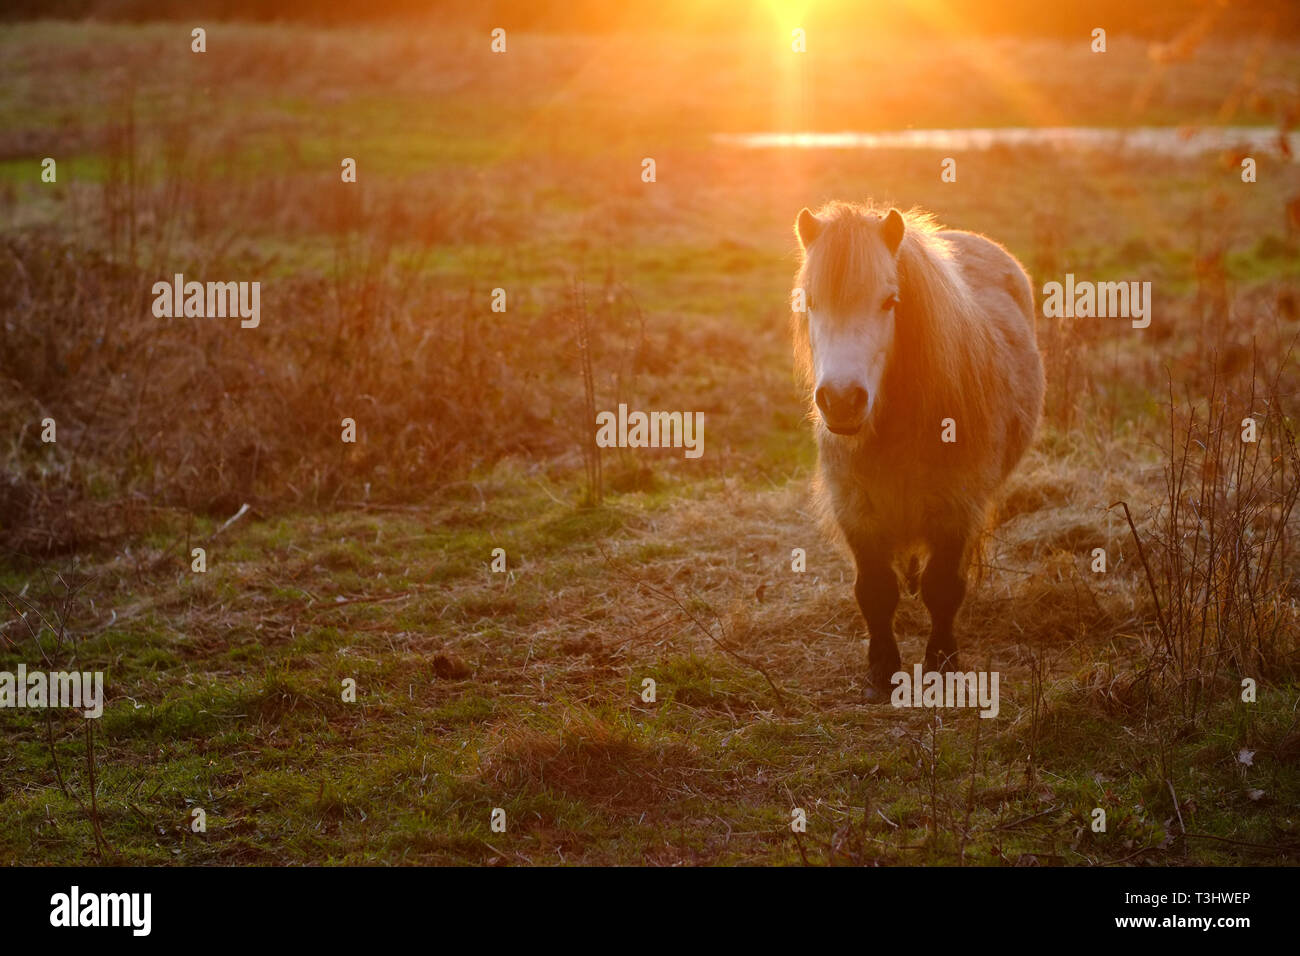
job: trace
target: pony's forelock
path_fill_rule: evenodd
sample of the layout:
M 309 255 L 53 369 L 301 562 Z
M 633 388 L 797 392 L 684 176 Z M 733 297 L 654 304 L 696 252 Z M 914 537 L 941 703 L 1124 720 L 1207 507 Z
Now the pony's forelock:
M 886 209 L 832 201 L 815 214 L 821 225 L 816 239 L 805 251 L 799 283 L 819 309 L 825 308 L 847 314 L 861 305 L 863 297 L 870 291 L 868 282 L 894 273 L 895 263 L 882 237 L 881 226 Z

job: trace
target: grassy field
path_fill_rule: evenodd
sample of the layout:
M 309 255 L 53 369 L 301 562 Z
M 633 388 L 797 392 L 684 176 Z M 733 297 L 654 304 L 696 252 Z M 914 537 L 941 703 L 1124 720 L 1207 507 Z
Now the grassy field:
M 1269 124 L 1292 109 L 1300 49 L 1210 41 L 1189 58 L 1162 65 L 1119 36 L 1103 58 L 1052 40 L 848 42 L 794 58 L 785 39 L 511 37 L 504 57 L 476 35 L 213 25 L 204 56 L 189 53 L 189 27 L 31 24 L 0 27 L 0 459 L 1 671 L 48 662 L 106 672 L 103 720 L 0 710 L 0 863 L 266 863 L 1166 865 L 1292 863 L 1300 849 L 1300 749 L 1295 417 L 1300 245 L 1284 209 L 1300 192 L 1298 166 L 1272 152 L 1245 185 L 1235 155 L 1190 159 L 1006 149 L 960 154 L 957 183 L 939 181 L 940 153 L 746 150 L 714 144 L 719 132 L 1035 125 Z M 1153 281 L 1156 316 L 1146 331 L 1109 319 L 1039 327 L 1050 389 L 1039 440 L 1008 486 L 958 631 L 966 664 L 1001 672 L 999 716 L 864 705 L 867 654 L 848 561 L 819 537 L 806 497 L 815 451 L 791 368 L 787 326 L 796 212 L 827 199 L 868 197 L 931 208 L 946 224 L 988 233 L 1017 253 L 1040 285 L 1065 274 Z M 607 451 L 600 505 L 583 469 L 585 405 L 576 334 L 588 327 L 597 406 L 703 410 L 706 453 Z M 173 275 L 263 282 L 262 325 L 152 318 L 149 286 Z M 899 607 L 903 663 L 919 661 L 929 618 L 916 598 Z M 1261 422 L 1258 446 L 1233 441 L 1247 414 Z M 357 419 L 359 444 L 338 442 L 342 417 Z M 39 182 L 43 156 L 58 158 L 58 183 Z M 339 183 L 343 156 L 357 158 L 358 183 Z M 57 444 L 39 440 L 46 416 L 58 422 Z M 657 182 L 640 181 L 642 158 L 656 158 Z M 509 293 L 505 315 L 488 307 L 495 287 Z M 807 572 L 791 572 L 791 549 L 807 550 Z M 791 832 L 791 809 L 807 811 L 807 833 Z M 1241 701 L 1241 678 L 1258 681 L 1257 701 Z M 1093 548 L 1107 549 L 1108 571 L 1092 572 Z

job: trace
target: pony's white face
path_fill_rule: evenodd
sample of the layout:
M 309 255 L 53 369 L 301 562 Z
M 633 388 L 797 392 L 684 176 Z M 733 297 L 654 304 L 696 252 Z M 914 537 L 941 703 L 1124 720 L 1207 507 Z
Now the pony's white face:
M 873 420 L 894 342 L 899 285 L 896 255 L 904 224 L 896 210 L 877 222 L 824 223 L 804 209 L 795 226 L 807 255 L 804 271 L 808 334 L 815 404 L 826 427 L 837 435 L 855 435 Z
M 819 308 L 815 300 L 809 304 L 808 324 L 816 405 L 827 428 L 835 434 L 855 435 L 869 422 L 876 407 L 889 356 L 894 344 L 897 292 L 896 281 L 877 284 L 863 304 L 850 312 L 842 313 L 830 308 Z

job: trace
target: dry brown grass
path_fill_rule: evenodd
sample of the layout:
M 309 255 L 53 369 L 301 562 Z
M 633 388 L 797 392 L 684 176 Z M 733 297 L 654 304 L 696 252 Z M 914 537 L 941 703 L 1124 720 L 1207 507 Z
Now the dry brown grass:
M 669 794 L 695 775 L 699 760 L 689 745 L 674 741 L 664 742 L 648 738 L 629 722 L 620 726 L 583 709 L 567 708 L 556 726 L 543 729 L 511 722 L 491 730 L 488 744 L 480 750 L 480 781 L 507 792 L 550 789 L 594 805 L 610 807 L 645 807 Z

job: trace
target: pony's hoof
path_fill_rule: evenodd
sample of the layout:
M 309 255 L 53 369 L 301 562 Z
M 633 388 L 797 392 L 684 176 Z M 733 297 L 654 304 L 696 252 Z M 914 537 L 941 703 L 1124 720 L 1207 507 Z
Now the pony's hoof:
M 865 701 L 870 704 L 877 704 L 888 703 L 890 699 L 890 691 L 879 687 L 874 684 L 870 684 L 866 689 L 865 694 Z
M 892 677 L 894 673 L 901 669 L 901 662 L 888 669 L 873 667 L 870 672 L 868 685 L 865 694 L 865 698 L 868 703 L 885 703 L 890 701 L 893 689 Z

